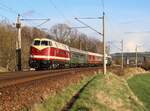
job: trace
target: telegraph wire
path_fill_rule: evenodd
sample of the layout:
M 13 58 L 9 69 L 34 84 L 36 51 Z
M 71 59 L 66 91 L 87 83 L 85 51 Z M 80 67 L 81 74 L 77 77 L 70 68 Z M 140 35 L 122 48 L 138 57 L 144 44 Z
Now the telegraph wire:
M 10 21 L 8 17 L 5 16 L 0 14 L 2 20 L 6 20 Z M 1 21 L 0 20 L 0 22 L 1 22 Z
M 12 14 L 15 14 L 16 16 L 16 13 L 14 13 L 6 8 L 4 8 L 3 5 L 2 7 L 0 3 L 0 9 L 4 11 L 6 11 Z
M 40 27 L 44 24 L 48 22 L 50 19 L 47 20 L 36 26 L 36 27 Z
M 27 0 L 27 2 L 23 1 L 21 2 L 24 2 L 27 6 L 28 8 L 32 8 L 31 12 L 32 10 L 35 11 L 34 13 L 39 16 L 45 16 L 45 14 L 41 13 L 34 9 L 34 8 L 31 3 L 30 5 Z M 23 13 L 23 15 L 24 15 L 24 14 Z M 25 16 L 26 16 L 26 15 L 25 14 Z
M 0 1 L 1 10 L 3 8 L 5 10 L 10 12 L 11 13 L 16 15 L 17 14 L 18 14 L 15 10 L 7 6 L 1 2 Z
M 58 14 L 59 14 L 66 20 L 67 20 L 63 12 L 62 11 L 61 12 L 59 8 L 58 10 L 58 8 L 53 1 L 54 0 L 49 0 L 49 1 L 53 7 L 57 10 Z
M 18 15 L 18 12 L 14 10 L 14 9 L 9 7 L 3 3 L 2 4 L 2 0 L 0 2 L 0 9 L 8 12 L 14 15 Z M 0 15 L 1 16 L 8 20 L 9 21 L 11 20 L 7 17 L 2 15 Z M 23 17 L 22 14 L 21 16 Z

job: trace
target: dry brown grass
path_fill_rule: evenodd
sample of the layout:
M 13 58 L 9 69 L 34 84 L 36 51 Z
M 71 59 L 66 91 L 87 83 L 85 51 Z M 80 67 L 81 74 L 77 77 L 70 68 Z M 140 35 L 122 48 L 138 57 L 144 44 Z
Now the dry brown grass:
M 137 68 L 125 68 L 123 71 L 124 74 L 133 74 L 143 73 L 147 72 L 143 69 L 139 67 Z
M 0 73 L 4 72 L 8 72 L 8 70 L 6 68 L 0 67 Z
M 139 68 L 132 67 L 128 67 L 126 68 L 122 69 L 124 70 L 120 69 L 109 71 L 117 75 L 122 77 L 129 78 L 133 76 L 134 75 L 145 73 L 148 71 L 146 71 L 142 68 L 138 67 Z
M 147 72 L 143 69 L 138 67 L 139 68 L 125 68 L 122 73 L 125 78 L 127 79 L 135 75 L 142 74 L 142 73 L 146 73 Z

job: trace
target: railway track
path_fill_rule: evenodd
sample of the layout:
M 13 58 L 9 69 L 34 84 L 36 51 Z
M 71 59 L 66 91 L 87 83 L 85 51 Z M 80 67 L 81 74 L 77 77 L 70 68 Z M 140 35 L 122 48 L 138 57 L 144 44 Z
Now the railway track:
M 21 72 L 5 73 L 0 75 L 0 111 L 18 111 L 25 107 L 28 108 L 29 108 L 36 103 L 43 102 L 47 96 L 46 95 L 51 96 L 49 95 L 54 94 L 60 91 L 65 88 L 71 84 L 78 83 L 81 79 L 82 81 L 83 76 L 90 76 L 94 74 L 94 72 L 96 72 L 100 70 L 102 71 L 102 67 L 89 67 L 87 68 L 83 68 L 63 69 L 56 70 L 42 71 L 35 71 Z M 76 100 L 78 98 L 78 94 L 81 92 L 77 92 L 77 94 L 75 97 L 76 99 L 72 98 L 74 100 L 71 100 L 65 108 L 68 109 L 72 107 L 72 105 Z M 117 69 L 113 67 L 110 68 L 109 66 L 110 71 L 112 69 Z
M 77 72 L 86 71 L 94 70 L 103 69 L 100 67 L 90 67 L 86 68 L 79 68 L 63 69 L 56 70 L 40 71 L 35 71 L 19 72 L 5 73 L 0 75 L 0 88 L 8 87 L 10 86 L 19 84 L 32 81 L 38 80 L 51 77 L 59 76 L 67 74 L 73 74 Z

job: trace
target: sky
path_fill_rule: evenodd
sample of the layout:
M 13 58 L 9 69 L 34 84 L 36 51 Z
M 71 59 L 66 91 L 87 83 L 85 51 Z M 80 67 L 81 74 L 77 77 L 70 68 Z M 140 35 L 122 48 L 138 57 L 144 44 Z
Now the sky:
M 0 0 L 0 19 L 4 19 L 5 18 L 12 23 L 16 23 L 16 18 L 18 13 L 22 15 L 22 18 L 50 18 L 51 20 L 45 24 L 40 27 L 41 28 L 45 28 L 50 29 L 50 27 L 58 23 L 65 23 L 69 25 L 71 27 L 77 27 L 84 26 L 78 22 L 73 18 L 77 17 L 95 17 L 93 18 L 101 17 L 104 10 L 105 14 L 105 33 L 107 42 L 112 43 L 110 44 L 111 48 L 111 52 L 119 52 L 121 46 L 120 41 L 124 39 L 124 51 L 127 52 L 131 52 L 135 51 L 136 44 L 138 47 L 138 51 L 150 51 L 150 15 L 150 0 Z M 101 32 L 102 30 L 102 21 L 97 19 L 93 19 L 95 20 L 81 20 L 83 21 L 97 30 Z M 98 38 L 102 41 L 102 37 L 95 32 L 89 29 L 77 29 L 80 31 L 85 33 L 90 36 Z M 23 25 L 27 25 L 36 26 L 44 21 L 22 21 Z

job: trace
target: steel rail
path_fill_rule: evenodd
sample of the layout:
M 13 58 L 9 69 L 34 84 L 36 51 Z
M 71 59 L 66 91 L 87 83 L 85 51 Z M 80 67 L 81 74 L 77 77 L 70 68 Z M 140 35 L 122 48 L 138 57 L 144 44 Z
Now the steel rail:
M 50 78 L 58 76 L 61 76 L 67 74 L 76 74 L 73 72 L 78 72 L 91 71 L 101 69 L 98 67 L 89 67 L 87 68 L 79 68 L 63 69 L 56 70 L 46 71 L 36 71 L 22 72 L 18 72 L 11 74 L 12 73 L 6 74 L 2 74 L 0 77 L 0 88 L 3 88 L 8 87 L 14 85 L 16 85 L 28 82 L 42 79 L 46 78 Z

